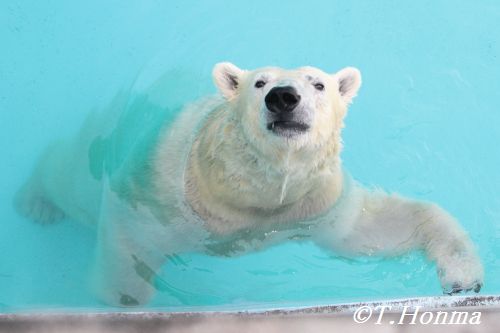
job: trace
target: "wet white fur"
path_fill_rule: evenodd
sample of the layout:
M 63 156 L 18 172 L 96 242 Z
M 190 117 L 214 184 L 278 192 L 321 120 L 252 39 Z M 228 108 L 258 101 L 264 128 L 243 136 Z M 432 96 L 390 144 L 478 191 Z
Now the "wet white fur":
M 204 243 L 207 237 L 225 242 L 230 238 L 241 253 L 262 249 L 304 234 L 321 246 L 348 255 L 395 255 L 414 249 L 423 249 L 431 260 L 436 261 L 441 284 L 446 291 L 453 286 L 468 290 L 483 282 L 483 269 L 470 239 L 453 217 L 435 204 L 415 201 L 397 195 L 362 188 L 343 171 L 340 158 L 343 121 L 348 107 L 361 85 L 361 77 L 358 69 L 346 68 L 334 74 L 327 74 L 313 67 L 286 70 L 274 67 L 245 72 L 228 62 L 215 65 L 213 76 L 222 96 L 204 99 L 186 107 L 172 127 L 164 131 L 151 159 L 154 163 L 153 181 L 147 199 L 136 200 L 139 192 L 119 195 L 110 186 L 106 177 L 100 183 L 85 174 L 87 141 L 83 136 L 70 146 L 62 144 L 49 150 L 41 162 L 33 178 L 21 193 L 18 205 L 23 213 L 42 220 L 50 215 L 61 213 L 82 221 L 98 222 L 98 244 L 93 285 L 99 297 L 109 304 L 120 305 L 146 304 L 161 284 L 155 274 L 170 256 L 183 251 L 209 251 Z M 292 138 L 279 137 L 266 129 L 264 96 L 271 88 L 280 85 L 293 85 L 300 94 L 302 112 L 312 119 L 310 131 Z M 99 202 L 82 198 L 81 188 L 88 194 L 101 198 Z M 243 237 L 248 231 L 264 237 L 248 240 Z M 256 89 L 253 84 L 261 78 L 267 82 L 263 88 Z M 314 82 L 324 83 L 325 91 L 319 91 L 312 86 Z M 74 172 L 70 174 L 60 172 L 70 166 Z M 229 248 L 225 254 L 232 254 Z

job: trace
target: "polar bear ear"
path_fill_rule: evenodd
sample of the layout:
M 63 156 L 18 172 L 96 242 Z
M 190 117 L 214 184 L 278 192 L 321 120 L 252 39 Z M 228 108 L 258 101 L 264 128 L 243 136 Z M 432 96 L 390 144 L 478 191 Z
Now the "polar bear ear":
M 338 81 L 339 92 L 343 100 L 347 103 L 351 103 L 352 100 L 356 95 L 361 85 L 361 74 L 359 70 L 355 68 L 351 67 L 347 67 L 334 74 Z
M 216 85 L 223 96 L 228 99 L 231 99 L 235 97 L 238 91 L 238 87 L 240 86 L 242 75 L 245 72 L 231 63 L 227 62 L 215 64 L 213 71 L 213 78 Z

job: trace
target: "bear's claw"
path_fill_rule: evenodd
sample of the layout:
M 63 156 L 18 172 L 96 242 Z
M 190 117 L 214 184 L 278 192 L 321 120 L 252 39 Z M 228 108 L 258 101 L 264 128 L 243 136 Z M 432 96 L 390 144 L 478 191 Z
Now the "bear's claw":
M 479 293 L 482 287 L 482 283 L 478 282 L 475 282 L 473 286 L 469 288 L 465 288 L 460 285 L 459 283 L 455 283 L 452 285 L 450 290 L 444 290 L 444 294 L 451 295 L 449 296 L 453 295 L 470 292 L 470 291 L 474 291 L 475 293 Z

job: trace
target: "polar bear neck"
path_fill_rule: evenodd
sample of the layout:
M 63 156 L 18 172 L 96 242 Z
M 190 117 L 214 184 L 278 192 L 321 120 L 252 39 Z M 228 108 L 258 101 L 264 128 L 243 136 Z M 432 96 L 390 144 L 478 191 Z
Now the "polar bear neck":
M 186 172 L 186 196 L 191 205 L 203 219 L 212 223 L 213 229 L 223 232 L 244 226 L 252 221 L 284 221 L 312 217 L 332 206 L 341 193 L 342 175 L 339 156 L 340 139 L 333 136 L 331 140 L 323 145 L 316 146 L 312 149 L 274 149 L 271 154 L 258 149 L 244 136 L 239 123 L 226 113 L 231 111 L 221 107 L 209 115 L 199 132 L 191 151 Z

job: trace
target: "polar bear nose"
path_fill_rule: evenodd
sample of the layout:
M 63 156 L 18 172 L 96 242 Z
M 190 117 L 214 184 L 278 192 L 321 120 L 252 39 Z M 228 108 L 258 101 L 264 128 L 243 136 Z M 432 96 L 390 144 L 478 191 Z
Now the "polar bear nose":
M 300 101 L 300 95 L 298 95 L 296 89 L 290 86 L 283 87 L 275 87 L 271 89 L 265 98 L 265 102 L 267 107 L 270 112 L 279 113 L 285 112 L 289 112 L 293 111 Z

